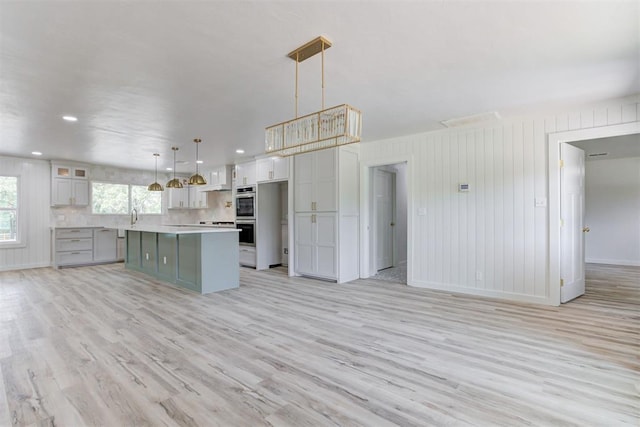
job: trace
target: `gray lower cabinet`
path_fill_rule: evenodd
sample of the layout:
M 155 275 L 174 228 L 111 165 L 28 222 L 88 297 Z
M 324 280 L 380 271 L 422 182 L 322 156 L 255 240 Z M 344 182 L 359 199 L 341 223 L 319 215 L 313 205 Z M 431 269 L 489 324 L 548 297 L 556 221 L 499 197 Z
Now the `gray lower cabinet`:
M 238 287 L 239 282 L 238 255 L 238 233 L 186 233 L 180 234 L 148 232 L 127 230 L 126 239 L 127 253 L 125 267 L 143 272 L 159 279 L 202 294 Z
M 117 231 L 113 229 L 93 227 L 80 227 L 76 228 L 64 227 L 55 227 L 53 235 L 53 261 L 55 267 L 79 266 L 86 265 L 115 262 L 117 261 L 116 244 L 117 246 Z
M 157 233 L 158 255 L 158 271 L 157 273 L 160 278 L 166 281 L 173 282 L 177 280 L 176 270 L 177 264 L 177 235 L 168 233 Z
M 141 232 L 128 230 L 126 233 L 126 250 L 125 263 L 126 267 L 138 270 L 142 269 L 141 268 Z
M 177 282 L 184 287 L 196 291 L 200 292 L 201 284 L 201 234 L 183 234 L 177 236 L 178 263 L 177 261 Z
M 145 232 L 141 232 L 141 268 L 143 272 L 150 274 L 155 274 L 157 271 L 157 233 Z

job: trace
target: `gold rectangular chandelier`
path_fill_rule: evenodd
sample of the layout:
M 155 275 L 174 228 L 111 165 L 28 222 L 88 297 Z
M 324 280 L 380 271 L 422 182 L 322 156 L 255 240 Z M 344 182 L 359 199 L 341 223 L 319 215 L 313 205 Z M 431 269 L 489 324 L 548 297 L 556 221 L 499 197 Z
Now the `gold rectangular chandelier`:
M 331 42 L 321 36 L 288 53 L 288 57 L 294 60 L 296 64 L 295 118 L 266 128 L 265 135 L 265 152 L 270 155 L 287 156 L 360 142 L 362 123 L 361 111 L 347 104 L 344 104 L 325 109 L 324 104 L 324 51 L 331 46 Z M 322 107 L 320 111 L 298 117 L 298 64 L 318 53 L 322 53 Z

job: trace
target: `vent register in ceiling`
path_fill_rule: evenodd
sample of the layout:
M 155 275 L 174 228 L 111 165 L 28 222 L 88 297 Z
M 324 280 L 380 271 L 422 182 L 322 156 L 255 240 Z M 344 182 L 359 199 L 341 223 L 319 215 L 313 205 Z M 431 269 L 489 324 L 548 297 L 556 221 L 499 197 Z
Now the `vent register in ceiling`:
M 199 165 L 200 163 L 198 150 L 198 146 L 201 142 L 201 139 L 197 138 L 193 140 L 196 145 L 196 169 L 195 174 L 190 177 L 188 181 L 189 185 L 206 185 L 206 181 L 203 176 L 199 172 Z M 172 147 L 173 153 L 173 179 L 167 182 L 166 187 L 169 188 L 183 188 L 183 185 L 177 177 L 176 179 L 176 152 L 180 149 L 177 147 Z M 155 178 L 154 182 L 148 186 L 148 191 L 165 191 L 162 185 L 158 183 L 157 174 L 157 161 L 160 154 L 154 152 L 155 162 Z
M 325 109 L 324 100 L 324 90 L 325 86 L 324 73 L 324 60 L 325 50 L 331 46 L 331 42 L 324 37 L 320 36 L 289 53 L 288 57 L 295 61 L 296 67 L 295 98 L 295 118 L 266 128 L 265 135 L 265 152 L 270 155 L 288 156 L 359 142 L 361 138 L 361 131 L 362 119 L 361 112 L 348 104 L 344 104 Z M 322 105 L 320 111 L 299 117 L 298 112 L 298 67 L 299 63 L 319 53 L 322 55 Z

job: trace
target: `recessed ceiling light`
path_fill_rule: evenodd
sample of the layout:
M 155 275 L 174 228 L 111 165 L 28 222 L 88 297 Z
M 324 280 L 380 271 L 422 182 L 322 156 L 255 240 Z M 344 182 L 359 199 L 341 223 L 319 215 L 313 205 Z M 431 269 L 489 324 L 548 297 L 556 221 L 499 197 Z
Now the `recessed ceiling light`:
M 197 160 L 196 163 L 199 164 L 203 164 L 203 161 L 201 160 Z
M 167 171 L 171 171 L 174 169 L 170 167 L 167 167 L 166 169 Z
M 244 154 L 246 152 L 242 149 L 238 149 L 237 148 L 236 153 L 240 154 Z
M 64 121 L 75 122 L 79 119 L 77 117 L 73 116 L 66 115 L 62 117 Z
M 36 151 L 32 151 L 31 154 L 37 156 L 41 156 L 42 154 L 42 152 Z

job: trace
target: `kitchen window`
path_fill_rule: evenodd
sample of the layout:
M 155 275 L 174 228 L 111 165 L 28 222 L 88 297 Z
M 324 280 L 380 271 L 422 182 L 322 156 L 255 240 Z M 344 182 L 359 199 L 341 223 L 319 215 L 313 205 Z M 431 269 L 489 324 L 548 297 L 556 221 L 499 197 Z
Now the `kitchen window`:
M 161 192 L 154 192 L 148 191 L 146 186 L 97 182 L 91 182 L 91 196 L 92 214 L 128 215 L 134 207 L 140 214 L 162 214 L 162 205 Z
M 19 203 L 19 182 L 17 176 L 0 176 L 0 246 L 8 244 L 14 244 L 19 243 Z
M 161 196 L 162 192 L 156 191 L 149 191 L 146 186 L 131 185 L 131 206 L 137 210 L 139 214 L 161 214 L 162 212 Z

